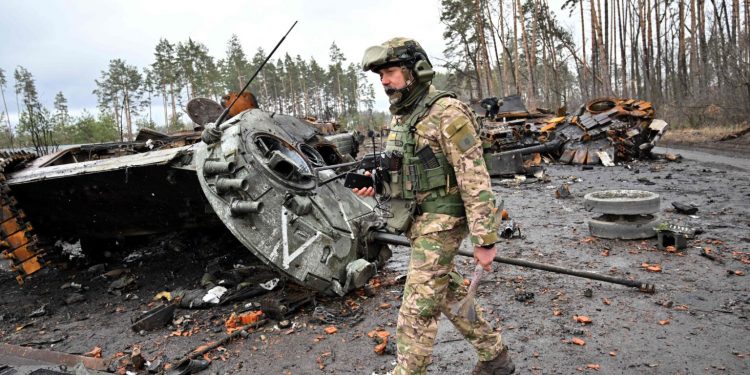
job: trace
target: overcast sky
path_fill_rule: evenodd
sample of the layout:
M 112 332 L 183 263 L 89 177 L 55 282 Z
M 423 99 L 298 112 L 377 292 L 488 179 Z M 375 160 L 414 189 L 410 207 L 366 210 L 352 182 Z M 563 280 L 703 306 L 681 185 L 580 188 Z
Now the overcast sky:
M 95 81 L 111 59 L 122 58 L 129 64 L 142 68 L 152 63 L 154 47 L 161 37 L 174 43 L 192 38 L 206 45 L 214 58 L 224 58 L 226 44 L 233 33 L 237 35 L 247 55 L 252 55 L 259 46 L 269 52 L 295 20 L 300 21 L 276 53 L 274 59 L 288 53 L 293 56 L 298 54 L 307 60 L 312 56 L 322 65 L 327 65 L 329 46 L 335 41 L 349 62 L 359 63 L 365 48 L 396 36 L 405 36 L 417 39 L 427 51 L 433 62 L 442 57 L 444 27 L 439 21 L 440 0 L 419 0 L 347 1 L 323 0 L 241 1 L 237 0 L 205 1 L 80 0 L 76 1 L 49 0 L 41 1 L 17 0 L 0 0 L 0 66 L 5 72 L 8 83 L 5 89 L 11 120 L 15 124 L 16 109 L 13 73 L 17 65 L 23 66 L 34 76 L 42 102 L 51 108 L 54 95 L 61 90 L 68 100 L 71 112 L 76 115 L 84 108 L 96 114 Z M 387 110 L 387 101 L 374 74 L 367 74 L 376 86 L 377 110 Z

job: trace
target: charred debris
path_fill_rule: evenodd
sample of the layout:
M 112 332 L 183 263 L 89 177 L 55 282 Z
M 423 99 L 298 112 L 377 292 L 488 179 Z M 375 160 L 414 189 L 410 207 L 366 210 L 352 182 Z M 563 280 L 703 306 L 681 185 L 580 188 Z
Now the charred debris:
M 601 164 L 609 167 L 615 163 L 650 157 L 652 149 L 664 133 L 668 123 L 655 118 L 655 111 L 650 102 L 635 99 L 601 98 L 590 101 L 569 115 L 562 109 L 556 113 L 543 109 L 528 110 L 519 96 L 509 96 L 501 100 L 490 98 L 483 99 L 474 109 L 480 116 L 480 134 L 485 152 L 485 158 L 491 175 L 496 176 L 519 174 L 532 175 L 540 169 L 544 158 L 564 164 L 593 165 Z

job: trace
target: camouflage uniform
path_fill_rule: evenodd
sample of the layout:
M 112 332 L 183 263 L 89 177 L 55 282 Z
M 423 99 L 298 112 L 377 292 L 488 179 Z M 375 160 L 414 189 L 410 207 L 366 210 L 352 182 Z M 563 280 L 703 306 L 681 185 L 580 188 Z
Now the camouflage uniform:
M 396 375 L 424 374 L 430 362 L 440 314 L 444 314 L 476 349 L 481 363 L 493 365 L 496 360 L 505 358 L 501 337 L 484 319 L 477 305 L 477 321 L 473 323 L 451 314 L 450 310 L 467 292 L 463 279 L 455 270 L 453 260 L 462 241 L 468 233 L 473 245 L 491 245 L 498 241 L 499 218 L 472 111 L 450 93 L 440 92 L 430 85 L 434 72 L 426 53 L 416 41 L 408 38 L 393 38 L 380 45 L 369 47 L 365 52 L 362 63 L 363 70 L 383 74 L 384 69 L 399 66 L 404 75 L 405 87 L 384 86 L 394 116 L 386 146 L 387 167 L 382 172 L 383 189 L 391 214 L 387 225 L 397 231 L 405 231 L 410 238 L 412 250 L 402 304 L 399 312 L 396 337 L 398 349 Z M 418 207 L 413 222 L 409 225 L 415 202 Z M 438 162 L 427 164 L 422 158 Z M 390 158 L 397 153 L 402 158 Z M 495 373 L 491 370 L 477 373 Z
M 398 318 L 396 335 L 398 352 L 397 363 L 394 375 L 405 375 L 424 374 L 430 362 L 438 325 L 438 318 L 442 312 L 475 348 L 481 361 L 487 361 L 496 357 L 503 347 L 501 337 L 484 319 L 478 306 L 474 307 L 478 314 L 477 321 L 473 323 L 451 314 L 450 308 L 465 296 L 467 288 L 463 283 L 463 279 L 455 270 L 453 259 L 462 240 L 469 234 L 473 246 L 496 243 L 499 220 L 489 176 L 484 162 L 481 144 L 476 134 L 475 120 L 470 109 L 460 101 L 449 97 L 443 97 L 433 104 L 426 116 L 417 123 L 415 132 L 416 150 L 428 144 L 435 153 L 442 153 L 454 170 L 457 184 L 446 187 L 449 192 L 459 194 L 463 201 L 465 216 L 454 216 L 436 213 L 424 213 L 417 216 L 407 233 L 411 241 L 412 250 L 403 299 Z M 398 125 L 407 115 L 394 117 L 391 129 L 399 129 Z M 418 203 L 425 199 L 425 193 L 420 193 L 415 197 Z M 465 142 L 466 137 L 474 140 L 473 144 Z M 432 93 L 436 90 L 431 85 L 428 93 Z M 390 133 L 389 143 L 396 138 Z M 460 144 L 459 134 L 464 140 L 464 144 Z

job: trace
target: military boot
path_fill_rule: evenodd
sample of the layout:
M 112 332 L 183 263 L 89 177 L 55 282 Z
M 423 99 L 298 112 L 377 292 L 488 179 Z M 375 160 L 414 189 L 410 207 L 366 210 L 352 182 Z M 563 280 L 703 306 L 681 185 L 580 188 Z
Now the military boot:
M 505 346 L 501 352 L 493 359 L 489 361 L 479 361 L 473 370 L 472 375 L 508 375 L 513 374 L 515 370 L 515 366 L 510 357 L 507 346 Z

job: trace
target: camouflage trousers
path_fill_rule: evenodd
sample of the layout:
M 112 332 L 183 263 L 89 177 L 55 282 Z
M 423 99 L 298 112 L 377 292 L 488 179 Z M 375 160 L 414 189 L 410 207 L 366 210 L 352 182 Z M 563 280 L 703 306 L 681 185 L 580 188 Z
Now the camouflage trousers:
M 450 309 L 467 294 L 467 288 L 463 283 L 463 277 L 454 270 L 454 258 L 461 242 L 469 232 L 464 224 L 452 229 L 418 236 L 412 239 L 412 249 L 406 283 L 397 323 L 396 340 L 398 350 L 396 367 L 393 372 L 394 375 L 417 375 L 426 374 L 426 368 L 431 362 L 431 357 L 438 328 L 438 320 L 441 313 L 447 317 L 468 342 L 474 346 L 481 361 L 487 361 L 495 358 L 502 348 L 502 338 L 485 320 L 476 302 L 477 321 L 471 324 L 467 319 L 452 315 Z

